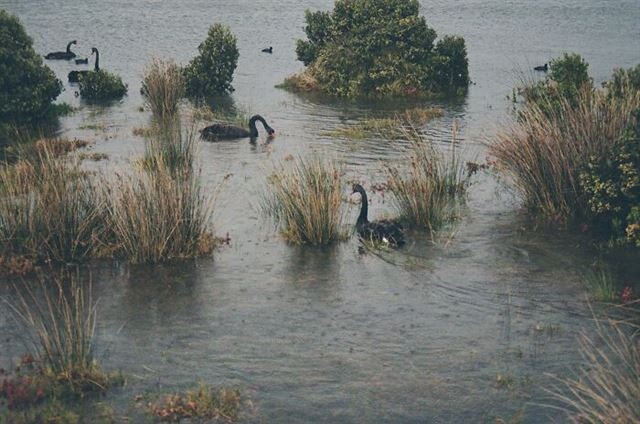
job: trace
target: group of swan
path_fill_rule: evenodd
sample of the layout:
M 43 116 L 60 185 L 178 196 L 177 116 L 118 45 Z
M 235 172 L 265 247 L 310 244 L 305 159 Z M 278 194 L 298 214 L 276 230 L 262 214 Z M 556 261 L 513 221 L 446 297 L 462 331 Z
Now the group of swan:
M 46 60 L 70 60 L 76 58 L 76 54 L 71 51 L 71 46 L 77 44 L 77 40 L 72 40 L 67 44 L 66 51 L 51 52 L 44 56 Z M 90 70 L 75 70 L 68 73 L 68 82 L 75 83 L 79 82 L 81 76 L 88 74 Z M 95 54 L 94 70 L 99 71 L 99 51 L 93 46 L 91 55 Z M 75 64 L 88 64 L 88 58 L 84 58 L 82 59 L 75 59 Z

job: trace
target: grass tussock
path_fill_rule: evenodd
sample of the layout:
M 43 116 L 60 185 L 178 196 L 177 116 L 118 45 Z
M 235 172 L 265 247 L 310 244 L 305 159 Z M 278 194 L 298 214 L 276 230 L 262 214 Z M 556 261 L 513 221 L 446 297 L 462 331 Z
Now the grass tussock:
M 586 87 L 577 91 L 575 97 L 542 96 L 534 102 L 526 102 L 522 110 L 518 112 L 517 119 L 496 136 L 489 144 L 490 154 L 495 157 L 498 168 L 511 180 L 530 211 L 547 219 L 558 222 L 568 222 L 589 210 L 586 197 L 580 185 L 580 174 L 591 157 L 603 157 L 632 121 L 632 112 L 640 106 L 640 93 L 630 92 L 622 98 L 609 96 L 606 92 Z
M 151 110 L 154 117 L 159 120 L 163 120 L 174 117 L 177 113 L 180 100 L 184 97 L 185 93 L 184 77 L 180 66 L 170 60 L 163 60 L 154 58 L 144 71 L 142 86 L 142 93 L 144 94 L 145 106 Z
M 197 388 L 181 393 L 166 395 L 162 400 L 148 403 L 147 409 L 150 414 L 160 421 L 165 422 L 180 422 L 184 419 L 211 422 L 235 422 L 239 419 L 242 408 L 243 400 L 239 390 L 223 388 L 216 390 L 201 383 Z
M 284 163 L 273 172 L 269 179 L 268 190 L 263 207 L 266 212 L 275 219 L 280 226 L 283 236 L 290 242 L 296 244 L 326 245 L 345 238 L 347 234 L 344 230 L 344 212 L 341 207 L 342 201 L 341 178 L 342 170 L 335 160 L 324 160 L 315 156 L 309 159 L 300 158 Z
M 600 267 L 599 268 L 586 275 L 585 281 L 585 285 L 587 289 L 588 295 L 593 301 L 600 302 L 610 302 L 612 303 L 619 300 L 618 292 L 618 288 L 613 275 L 606 267 Z
M 412 130 L 405 130 L 405 137 L 410 141 L 410 147 L 407 153 L 405 162 L 409 165 L 397 165 L 387 164 L 386 169 L 388 180 L 387 187 L 393 194 L 393 202 L 403 221 L 414 227 L 425 228 L 431 231 L 438 229 L 451 217 L 451 213 L 466 191 L 470 180 L 470 173 L 466 171 L 455 141 L 452 142 L 448 152 L 444 152 L 416 131 Z
M 599 321 L 595 337 L 583 334 L 580 339 L 580 351 L 583 362 L 573 377 L 560 380 L 558 385 L 551 390 L 553 396 L 564 404 L 572 422 L 600 424 L 635 423 L 640 422 L 640 343 L 638 329 L 628 324 L 617 323 L 611 320 L 605 323 Z
M 286 77 L 284 81 L 280 84 L 275 87 L 282 88 L 289 91 L 294 92 L 316 92 L 320 91 L 320 86 L 317 80 L 313 75 L 313 73 L 310 69 L 306 69 L 306 70 L 300 73 L 296 74 Z
M 145 153 L 141 163 L 142 167 L 146 170 L 151 172 L 159 169 L 168 170 L 175 174 L 185 174 L 192 171 L 194 165 L 195 151 L 197 143 L 197 132 L 194 124 L 188 129 L 183 129 L 180 119 L 173 118 L 156 121 L 150 129 L 145 141 Z
M 0 245 L 3 257 L 23 256 L 39 263 L 57 262 L 62 263 L 79 261 L 91 254 L 94 240 L 99 237 L 104 229 L 101 225 L 103 207 L 94 182 L 89 175 L 80 170 L 78 162 L 55 157 L 57 153 L 44 146 L 36 155 L 6 166 L 0 169 Z

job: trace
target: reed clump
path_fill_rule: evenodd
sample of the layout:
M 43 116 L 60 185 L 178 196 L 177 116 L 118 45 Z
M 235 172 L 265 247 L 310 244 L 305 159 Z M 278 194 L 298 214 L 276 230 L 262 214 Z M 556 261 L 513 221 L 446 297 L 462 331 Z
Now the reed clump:
M 155 121 L 146 136 L 145 145 L 145 154 L 141 161 L 141 165 L 146 171 L 153 172 L 159 169 L 167 170 L 175 174 L 182 174 L 189 173 L 194 167 L 194 160 L 197 141 L 197 133 L 195 125 L 185 129 L 182 126 L 181 120 L 176 117 Z
M 145 106 L 151 110 L 154 117 L 159 120 L 163 120 L 174 117 L 177 114 L 180 100 L 185 96 L 185 87 L 182 69 L 173 60 L 165 60 L 154 58 L 145 70 L 142 83 L 142 91 L 145 101 Z
M 414 129 L 404 131 L 405 137 L 410 143 L 405 162 L 409 163 L 408 167 L 397 165 L 387 164 L 386 169 L 388 180 L 387 188 L 393 193 L 393 203 L 400 215 L 402 220 L 411 226 L 427 229 L 431 231 L 438 229 L 451 218 L 451 213 L 456 205 L 461 201 L 469 185 L 471 174 L 465 170 L 465 166 L 455 140 L 450 145 L 448 154 L 440 149 L 431 141 L 425 138 Z
M 322 159 L 316 156 L 309 158 L 301 158 L 281 164 L 272 174 L 269 178 L 269 183 L 263 206 L 264 210 L 277 221 L 286 240 L 294 244 L 327 245 L 347 237 L 347 233 L 344 229 L 344 222 L 345 214 L 341 207 L 342 201 L 341 178 L 342 170 L 339 164 L 334 160 Z

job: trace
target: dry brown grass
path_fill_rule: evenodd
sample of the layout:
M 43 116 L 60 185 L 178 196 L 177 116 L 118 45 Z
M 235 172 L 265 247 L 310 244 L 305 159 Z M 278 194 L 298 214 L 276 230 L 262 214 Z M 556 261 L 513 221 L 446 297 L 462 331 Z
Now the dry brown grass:
M 318 82 L 308 67 L 306 70 L 300 73 L 292 75 L 286 78 L 282 84 L 278 85 L 278 88 L 283 88 L 290 91 L 295 92 L 315 92 L 321 90 Z
M 341 166 L 334 160 L 327 160 L 314 156 L 307 159 L 301 158 L 281 164 L 270 176 L 268 188 L 262 208 L 279 223 L 283 236 L 290 242 L 296 244 L 325 245 L 344 239 L 347 235 L 344 229 L 344 212 L 341 207 L 342 201 Z
M 527 208 L 533 212 L 556 222 L 566 222 L 588 210 L 585 197 L 579 183 L 579 174 L 590 157 L 600 157 L 622 133 L 631 122 L 632 112 L 640 106 L 640 95 L 632 92 L 620 99 L 609 96 L 603 91 L 586 88 L 578 92 L 576 99 L 542 98 L 536 102 L 527 102 L 512 124 L 503 129 L 489 145 L 490 154 L 495 157 L 498 168 L 509 178 L 524 201 Z
M 174 117 L 177 113 L 180 100 L 184 97 L 185 93 L 184 79 L 181 68 L 173 61 L 154 58 L 151 63 L 146 67 L 142 84 L 142 91 L 144 95 L 145 105 L 152 111 L 153 115 L 156 119 L 163 120 Z

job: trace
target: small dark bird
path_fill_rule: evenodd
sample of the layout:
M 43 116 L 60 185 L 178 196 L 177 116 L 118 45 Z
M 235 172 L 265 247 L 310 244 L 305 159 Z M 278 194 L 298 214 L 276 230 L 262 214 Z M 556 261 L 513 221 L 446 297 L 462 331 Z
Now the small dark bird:
M 352 194 L 359 193 L 361 196 L 361 208 L 359 216 L 356 223 L 356 230 L 362 239 L 376 241 L 385 243 L 392 247 L 399 247 L 405 244 L 405 239 L 403 226 L 399 222 L 392 220 L 381 220 L 370 222 L 368 220 L 368 200 L 367 195 L 363 187 L 359 184 L 354 184 Z
M 200 131 L 202 139 L 209 141 L 214 141 L 235 139 L 250 138 L 253 140 L 258 137 L 259 133 L 256 127 L 256 121 L 260 121 L 263 125 L 269 136 L 269 137 L 273 137 L 275 133 L 275 130 L 269 126 L 264 118 L 259 115 L 254 115 L 249 122 L 249 131 L 243 128 L 226 124 L 214 124 L 205 128 Z
M 81 77 L 88 74 L 91 70 L 81 70 L 79 71 L 75 70 L 68 73 L 68 81 L 72 83 L 78 83 Z M 96 58 L 95 57 L 94 71 L 100 71 L 99 64 L 99 53 L 96 47 L 92 47 L 92 55 L 95 54 Z
M 537 71 L 547 72 L 548 70 L 548 64 L 546 63 L 542 66 L 538 66 L 534 67 L 534 70 Z
M 88 58 L 84 58 L 82 59 L 75 59 L 75 64 L 77 65 L 84 64 L 88 64 Z
M 270 47 L 262 49 L 261 51 L 265 53 L 267 53 L 272 54 L 273 52 L 273 47 L 270 46 Z
M 76 57 L 76 54 L 71 51 L 71 45 L 77 44 L 76 40 L 68 42 L 67 46 L 66 51 L 62 52 L 61 51 L 48 53 L 45 57 L 45 59 L 50 60 L 70 60 Z

